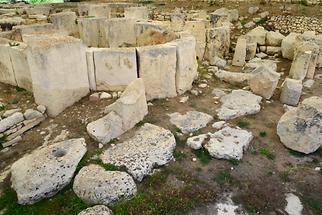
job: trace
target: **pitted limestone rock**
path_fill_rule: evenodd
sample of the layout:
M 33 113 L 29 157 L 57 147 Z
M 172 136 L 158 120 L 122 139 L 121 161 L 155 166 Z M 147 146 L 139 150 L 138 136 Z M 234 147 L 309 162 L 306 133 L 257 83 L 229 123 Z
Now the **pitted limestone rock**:
M 103 205 L 97 205 L 92 207 L 91 207 L 84 210 L 79 213 L 78 215 L 113 215 L 112 209 L 111 211 L 107 206 Z
M 91 165 L 83 167 L 76 176 L 74 181 L 73 188 L 76 195 L 80 198 L 86 203 L 90 205 L 99 204 L 109 205 L 123 199 L 126 199 L 134 195 L 137 191 L 136 185 L 132 177 L 128 174 L 124 172 L 116 171 L 107 171 L 102 167 L 98 165 L 91 164 Z
M 212 116 L 208 114 L 196 111 L 190 111 L 185 114 L 181 114 L 177 112 L 170 114 L 169 113 L 170 121 L 171 123 L 181 130 L 184 134 L 194 132 L 202 128 L 206 127 L 209 122 L 213 120 Z
M 290 110 L 285 113 L 281 118 L 278 123 L 277 128 L 277 133 L 281 141 L 287 148 L 307 154 L 311 153 L 317 150 L 321 146 L 322 142 L 322 136 L 321 132 L 322 128 L 322 98 L 314 96 L 304 100 L 298 107 Z
M 164 165 L 172 159 L 174 150 L 176 145 L 175 139 L 173 135 L 170 131 L 160 127 L 150 124 L 146 123 L 139 129 L 134 137 L 122 143 L 117 144 L 114 146 L 107 149 L 101 156 L 102 161 L 107 164 L 108 163 L 118 166 L 125 166 L 130 174 L 138 181 L 142 181 L 143 177 L 151 173 L 154 167 Z
M 11 180 L 13 189 L 17 192 L 17 195 L 19 204 L 32 204 L 46 198 L 53 196 L 67 185 L 69 184 L 72 179 L 77 166 L 79 162 L 86 152 L 87 151 L 85 141 L 82 137 L 78 139 L 72 139 L 57 143 L 35 151 L 31 154 L 24 157 L 14 163 L 11 168 Z
M 260 96 L 255 95 L 252 93 L 248 91 L 242 90 L 233 90 L 231 93 L 221 97 L 220 101 L 222 102 L 222 106 L 221 107 L 217 112 L 219 119 L 226 120 L 232 119 L 245 115 L 255 114 L 259 112 L 261 108 L 260 103 L 262 99 Z

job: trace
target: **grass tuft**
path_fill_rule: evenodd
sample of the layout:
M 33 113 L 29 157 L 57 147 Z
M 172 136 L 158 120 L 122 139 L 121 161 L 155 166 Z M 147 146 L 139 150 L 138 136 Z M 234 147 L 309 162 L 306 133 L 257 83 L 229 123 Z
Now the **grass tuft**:
M 219 185 L 222 185 L 227 183 L 231 183 L 232 179 L 232 177 L 229 171 L 230 170 L 220 170 L 216 175 L 214 179 Z
M 249 128 L 250 124 L 248 121 L 240 120 L 240 122 L 239 120 L 237 124 L 238 126 L 239 127 L 245 129 L 245 128 Z
M 263 155 L 267 157 L 268 159 L 273 160 L 274 160 L 276 156 L 275 155 L 275 154 L 268 149 L 266 148 L 261 148 L 259 151 L 261 155 Z
M 202 164 L 204 165 L 208 164 L 211 160 L 212 158 L 208 151 L 203 148 L 202 149 L 196 150 L 193 151 L 193 152 Z

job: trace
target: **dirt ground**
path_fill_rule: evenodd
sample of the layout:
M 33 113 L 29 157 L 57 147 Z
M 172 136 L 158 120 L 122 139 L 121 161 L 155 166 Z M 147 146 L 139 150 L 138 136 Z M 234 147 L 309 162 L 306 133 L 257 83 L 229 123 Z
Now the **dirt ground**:
M 276 126 L 280 118 L 284 114 L 283 106 L 279 101 L 279 88 L 269 102 L 263 101 L 261 110 L 258 114 L 244 117 L 229 121 L 231 125 L 237 125 L 253 133 L 255 137 L 240 162 L 215 159 L 211 159 L 205 151 L 193 151 L 184 144 L 189 135 L 179 136 L 177 133 L 178 129 L 169 122 L 168 114 L 175 112 L 185 113 L 190 110 L 202 111 L 215 117 L 216 122 L 216 110 L 221 106 L 213 97 L 212 92 L 213 88 L 235 89 L 240 88 L 223 82 L 214 77 L 207 78 L 207 68 L 199 63 L 199 78 L 195 81 L 193 89 L 198 89 L 198 85 L 207 81 L 208 87 L 204 89 L 201 95 L 195 96 L 188 92 L 176 98 L 156 100 L 149 107 L 149 113 L 145 118 L 143 123 L 149 122 L 171 130 L 177 138 L 177 147 L 174 155 L 175 159 L 166 166 L 160 168 L 156 174 L 145 179 L 139 186 L 139 194 L 132 200 L 111 206 L 115 214 L 184 214 L 192 211 L 198 214 L 204 214 L 206 206 L 220 200 L 226 195 L 231 195 L 234 202 L 241 205 L 244 210 L 251 214 L 286 214 L 283 209 L 286 205 L 285 194 L 291 192 L 299 196 L 304 206 L 303 215 L 322 215 L 322 172 L 314 170 L 317 166 L 322 166 L 322 148 L 310 155 L 304 155 L 289 150 L 283 146 L 276 133 Z M 83 165 L 92 162 L 94 157 L 110 146 L 109 144 L 102 149 L 98 149 L 98 144 L 89 137 L 86 131 L 86 124 L 103 116 L 102 112 L 107 105 L 111 104 L 114 100 L 89 101 L 88 95 L 55 118 L 48 118 L 38 126 L 27 132 L 23 136 L 23 140 L 6 152 L 0 152 L 0 179 L 13 162 L 47 142 L 67 138 L 85 137 L 88 150 Z M 58 198 L 51 200 L 45 200 L 34 208 L 22 207 L 18 209 L 11 209 L 12 214 L 76 214 L 85 207 L 81 202 L 79 207 L 70 207 L 70 202 L 64 201 L 56 202 Z M 24 110 L 35 107 L 32 95 L 25 91 L 21 91 L 8 85 L 0 84 L 0 101 L 7 104 L 6 109 L 20 108 Z M 245 4 L 233 5 L 229 3 L 210 6 L 206 3 L 188 1 L 183 4 L 177 0 L 166 4 L 156 4 L 159 10 L 165 11 L 180 7 L 187 9 L 206 9 L 210 11 L 221 7 L 238 8 L 241 14 L 246 14 L 248 7 L 255 4 Z M 322 88 L 322 79 L 316 79 L 312 89 L 304 89 L 301 100 L 314 95 L 321 96 Z M 264 5 L 258 3 L 263 10 L 269 10 L 274 14 L 278 14 L 278 8 L 283 4 L 273 4 L 269 3 Z M 321 6 L 316 6 L 305 9 L 309 16 L 321 16 Z M 278 72 L 285 71 L 284 78 L 289 68 L 291 62 L 279 59 Z M 132 136 L 141 123 L 112 143 L 116 144 Z M 9 188 L 9 174 L 0 186 L 4 194 Z M 292 14 L 302 14 L 299 4 L 289 4 L 292 8 Z M 198 134 L 210 131 L 216 131 L 210 125 L 194 134 Z M 75 196 L 69 186 L 63 192 L 71 198 Z M 185 103 L 179 103 L 181 96 L 189 96 L 189 100 Z M 315 74 L 322 74 L 322 70 L 317 70 Z M 2 209 L 0 196 L 0 214 Z M 197 157 L 197 161 L 192 160 Z

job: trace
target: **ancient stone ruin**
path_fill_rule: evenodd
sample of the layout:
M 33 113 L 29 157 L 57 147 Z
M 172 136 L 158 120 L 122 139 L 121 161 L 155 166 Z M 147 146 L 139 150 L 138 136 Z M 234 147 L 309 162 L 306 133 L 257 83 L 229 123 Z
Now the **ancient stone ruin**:
M 236 1 L 220 2 L 210 0 L 197 2 L 156 0 L 125 2 L 71 2 L 33 5 L 15 2 L 0 5 L 0 160 L 0 205 L 0 214 L 34 213 L 33 208 L 43 215 L 54 208 L 56 214 L 102 215 L 123 214 L 286 214 L 292 215 L 321 213 L 322 119 L 322 22 L 316 7 L 321 7 L 319 1 L 300 1 L 293 4 L 263 1 L 253 3 Z M 15 193 L 11 204 L 6 200 L 8 193 Z M 304 9 L 313 13 L 304 15 Z M 58 199 L 67 201 L 57 203 Z

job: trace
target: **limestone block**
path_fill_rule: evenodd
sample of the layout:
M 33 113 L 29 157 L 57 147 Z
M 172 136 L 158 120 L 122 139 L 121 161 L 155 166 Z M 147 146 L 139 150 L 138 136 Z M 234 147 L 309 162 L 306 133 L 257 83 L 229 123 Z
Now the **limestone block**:
M 246 38 L 246 58 L 244 59 L 249 60 L 250 60 L 254 58 L 256 54 L 257 46 L 257 40 L 255 36 L 248 35 L 246 34 L 245 36 L 241 36 Z
M 28 55 L 28 60 L 30 68 L 32 80 L 34 96 L 37 104 L 41 104 L 47 106 L 47 112 L 49 116 L 56 116 L 66 108 L 70 106 L 87 94 L 89 91 L 89 85 L 86 61 L 85 47 L 80 40 L 68 36 L 43 34 L 36 37 L 33 35 L 26 35 L 25 39 L 31 48 L 31 55 Z
M 24 25 L 14 26 L 13 29 L 14 32 L 13 39 L 17 41 L 24 41 L 23 35 L 29 34 L 46 33 L 58 33 L 53 24 L 49 23 L 44 23 L 46 24 L 40 24 Z M 62 34 L 65 32 L 59 32 Z
M 94 64 L 96 79 L 97 90 L 104 90 L 117 91 L 124 90 L 127 85 L 137 78 L 137 73 L 136 52 L 135 48 L 104 48 L 100 49 L 96 49 L 93 53 Z
M 297 37 L 300 35 L 297 33 L 292 33 L 294 32 L 290 33 L 290 34 L 283 38 L 281 45 L 281 49 L 283 58 L 290 59 L 288 60 L 293 60 L 295 48 L 297 44 Z
M 18 86 L 32 92 L 32 83 L 30 70 L 28 60 L 28 55 L 30 55 L 31 54 L 30 49 L 25 43 L 19 43 L 19 45 L 17 46 L 11 46 L 10 49 L 10 56 L 15 76 L 16 81 Z
M 53 14 L 50 16 L 50 19 L 54 26 L 60 31 L 65 31 L 67 35 L 77 35 L 78 33 L 78 28 L 76 22 L 77 17 L 75 12 L 63 12 L 59 13 Z
M 96 79 L 95 68 L 94 63 L 94 59 L 93 52 L 98 48 L 88 48 L 86 51 L 86 55 L 87 71 L 88 75 L 89 85 L 90 90 L 95 91 L 97 90 Z
M 124 47 L 135 46 L 136 42 L 136 37 L 134 27 L 135 21 L 134 19 L 120 18 L 112 18 L 107 21 L 107 39 L 109 43 L 109 47 L 113 48 L 120 47 Z
M 277 47 L 281 46 L 282 40 L 283 40 L 285 36 L 278 32 L 272 31 L 268 31 L 266 35 L 266 45 L 270 46 L 274 46 Z
M 36 6 L 31 6 L 25 9 L 26 12 L 28 16 L 31 15 L 43 15 L 48 16 L 52 8 L 50 5 L 34 5 Z
M 26 155 L 14 163 L 11 167 L 11 180 L 13 189 L 17 192 L 18 204 L 32 204 L 46 198 L 52 197 L 70 183 L 73 178 L 77 165 L 87 151 L 85 141 L 82 137 L 78 139 L 72 139 L 56 143 L 36 150 L 30 154 Z
M 9 84 L 15 86 L 17 85 L 13 68 L 11 61 L 9 52 L 10 50 L 9 40 L 3 39 L 1 40 L 0 41 L 0 82 L 7 84 Z
M 149 17 L 149 12 L 147 7 L 129 7 L 124 9 L 124 14 L 125 18 L 140 19 L 148 19 Z
M 254 36 L 256 38 L 258 46 L 259 45 L 264 45 L 266 44 L 266 40 L 267 30 L 266 30 L 261 26 L 259 26 L 253 29 L 249 32 L 246 34 L 249 35 Z
M 203 59 L 206 45 L 206 21 L 202 20 L 198 20 L 194 21 L 186 21 L 184 26 L 184 30 L 188 32 L 193 36 L 195 37 L 196 41 L 196 54 L 198 58 L 198 59 L 202 60 Z
M 107 30 L 106 28 L 107 18 L 99 17 L 100 18 L 94 17 L 90 17 L 92 18 L 82 18 L 78 19 L 78 25 L 80 37 L 81 39 L 87 46 L 92 47 L 108 47 Z
M 230 29 L 227 27 L 216 27 L 218 28 L 213 28 L 207 29 L 207 35 L 208 51 L 208 55 L 207 53 L 208 59 L 210 59 L 215 57 L 219 57 L 222 58 L 229 53 L 230 41 Z
M 295 106 L 297 105 L 300 99 L 302 91 L 303 85 L 302 87 L 302 83 L 300 80 L 296 80 L 288 78 L 286 78 L 282 85 L 281 93 L 280 97 L 280 101 L 284 104 Z
M 297 80 L 302 80 L 307 76 L 309 65 L 311 61 L 312 51 L 297 51 L 294 57 L 289 73 L 290 77 Z
M 180 95 L 189 90 L 192 88 L 192 84 L 195 78 L 197 77 L 198 73 L 197 71 L 198 65 L 196 57 L 195 47 L 196 43 L 195 38 L 191 37 L 184 37 L 184 38 L 176 40 L 176 41 L 169 44 L 173 45 L 172 44 L 176 47 L 176 56 L 177 60 L 176 71 L 176 89 L 178 94 Z
M 288 148 L 307 154 L 311 153 L 317 150 L 321 146 L 322 138 L 321 132 L 322 126 L 321 116 L 322 98 L 315 96 L 302 100 L 302 103 L 296 108 L 290 110 L 285 113 L 281 118 L 278 123 L 277 128 L 277 133 L 280 138 L 281 142 Z
M 246 56 L 247 41 L 246 38 L 242 37 L 239 37 L 237 41 L 237 42 L 234 55 L 233 58 L 232 65 L 236 66 L 240 66 L 240 67 L 244 65 L 245 64 Z
M 93 4 L 89 5 L 88 10 L 88 16 L 96 17 L 100 17 L 109 18 L 111 17 L 111 8 L 109 4 L 103 3 L 99 3 L 101 4 Z
M 252 92 L 263 97 L 267 99 L 270 99 L 273 95 L 276 88 L 279 80 L 280 78 L 280 74 L 265 66 L 260 66 L 253 71 L 254 75 L 250 78 L 249 83 L 250 89 L 251 87 Z
M 139 77 L 143 79 L 146 91 L 146 95 L 148 100 L 164 98 L 170 97 L 174 97 L 177 95 L 176 90 L 176 79 L 175 81 L 176 73 L 176 47 L 168 44 L 163 44 L 161 45 L 149 46 L 143 47 L 139 47 L 135 50 L 137 50 L 138 59 Z
M 306 78 L 313 79 L 314 77 L 315 71 L 317 64 L 318 59 L 320 51 L 320 50 L 319 46 L 315 43 L 310 41 L 304 41 L 306 42 L 301 42 L 297 45 L 295 49 L 295 53 L 300 52 L 310 51 L 311 52 L 311 56 L 309 64 L 307 73 Z
M 117 115 L 121 117 L 122 121 L 122 130 L 126 131 L 134 127 L 137 123 L 141 121 L 148 112 L 148 110 L 145 93 L 144 81 L 140 78 L 131 82 L 126 88 L 119 99 L 114 103 L 106 108 L 105 112 L 114 111 Z

